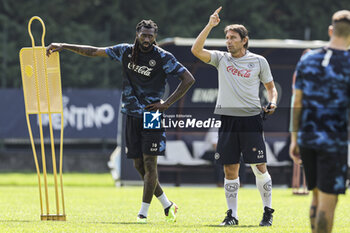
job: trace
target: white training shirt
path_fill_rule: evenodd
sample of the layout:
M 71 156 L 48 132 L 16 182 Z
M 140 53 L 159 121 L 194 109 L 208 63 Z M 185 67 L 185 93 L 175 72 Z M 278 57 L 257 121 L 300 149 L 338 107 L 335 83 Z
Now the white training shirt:
M 261 110 L 261 106 L 259 96 L 259 92 L 260 82 L 267 83 L 273 81 L 273 79 L 269 65 L 266 59 L 259 55 L 252 53 L 247 50 L 246 54 L 243 57 L 237 58 L 232 57 L 230 53 L 215 50 L 211 50 L 211 60 L 207 63 L 216 67 L 218 71 L 218 96 L 214 113 L 219 115 L 240 116 L 249 116 L 258 115 Z

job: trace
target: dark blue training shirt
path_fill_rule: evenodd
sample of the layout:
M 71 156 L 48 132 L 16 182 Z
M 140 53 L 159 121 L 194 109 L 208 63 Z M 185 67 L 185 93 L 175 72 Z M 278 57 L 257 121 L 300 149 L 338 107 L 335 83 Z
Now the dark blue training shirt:
M 157 46 L 153 46 L 153 50 L 146 53 L 139 51 L 137 64 L 135 66 L 130 62 L 133 44 L 119 44 L 112 47 L 107 48 L 106 51 L 110 58 L 122 63 L 123 69 L 123 83 L 122 104 L 122 108 L 121 112 L 132 116 L 139 117 L 143 117 L 144 108 L 151 103 L 159 102 L 165 91 L 166 79 L 167 75 L 178 76 L 185 72 L 186 68 L 176 60 L 176 58 L 170 53 Z
M 295 89 L 299 89 L 303 92 L 301 121 L 300 122 L 298 137 L 298 145 L 305 147 L 324 150 L 332 152 L 341 151 L 346 153 L 348 144 L 347 140 L 348 114 L 350 99 L 350 52 L 328 48 L 323 48 L 310 51 L 302 57 L 297 66 L 296 71 L 296 76 Z

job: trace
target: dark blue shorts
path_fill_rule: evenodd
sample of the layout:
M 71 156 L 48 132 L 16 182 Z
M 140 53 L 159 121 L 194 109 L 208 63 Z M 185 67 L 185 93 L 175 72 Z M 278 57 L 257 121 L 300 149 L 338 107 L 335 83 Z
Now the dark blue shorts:
M 243 156 L 244 163 L 251 164 L 257 164 L 266 163 L 266 150 L 264 138 L 263 133 L 263 126 L 262 119 L 260 115 L 245 117 L 228 116 L 222 115 L 221 118 L 221 127 L 219 130 L 219 137 L 217 147 L 217 153 L 215 154 L 215 158 L 219 163 L 226 164 L 239 164 L 241 156 Z
M 125 132 L 126 136 L 126 148 L 127 146 L 126 153 L 128 158 L 142 158 L 144 154 L 148 155 L 161 156 L 165 155 L 166 138 L 164 129 L 143 129 L 143 119 L 127 115 Z
M 341 149 L 336 152 L 329 152 L 322 150 L 318 150 L 304 147 L 300 147 L 300 152 L 303 163 L 308 189 L 312 190 L 316 187 L 323 192 L 331 194 L 344 194 L 346 189 L 345 182 L 346 184 L 347 172 L 348 167 L 347 162 L 348 158 L 347 149 Z

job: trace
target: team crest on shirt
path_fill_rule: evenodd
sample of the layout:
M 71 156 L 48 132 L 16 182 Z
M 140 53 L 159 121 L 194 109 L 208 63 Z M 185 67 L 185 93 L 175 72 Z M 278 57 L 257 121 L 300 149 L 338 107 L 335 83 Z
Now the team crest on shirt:
M 131 58 L 132 56 L 132 54 L 130 54 L 129 53 L 128 58 Z
M 149 61 L 149 65 L 152 67 L 154 67 L 156 65 L 156 61 L 152 59 Z
M 253 63 L 249 63 L 248 65 L 248 69 L 249 67 L 250 69 L 254 68 L 255 64 Z

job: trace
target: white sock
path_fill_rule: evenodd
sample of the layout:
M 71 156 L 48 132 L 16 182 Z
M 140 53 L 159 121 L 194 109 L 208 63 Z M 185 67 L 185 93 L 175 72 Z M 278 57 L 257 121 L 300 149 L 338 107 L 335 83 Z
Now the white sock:
M 239 176 L 237 179 L 233 180 L 227 180 L 225 177 L 224 182 L 224 184 L 226 200 L 228 208 L 232 210 L 232 217 L 238 218 L 237 217 L 237 206 L 238 194 L 238 190 L 240 185 Z
M 266 206 L 270 208 L 272 208 L 272 182 L 271 177 L 267 171 L 265 173 L 258 176 L 256 176 L 256 185 L 260 193 L 263 205 L 263 209 Z
M 170 202 L 165 194 L 165 192 L 163 192 L 163 194 L 158 197 L 157 197 L 160 202 L 162 205 L 164 209 L 165 209 L 171 205 L 171 202 Z
M 148 203 L 142 202 L 140 212 L 139 210 L 139 215 L 143 215 L 143 216 L 147 217 L 149 208 L 150 207 L 150 203 Z

